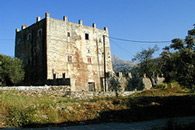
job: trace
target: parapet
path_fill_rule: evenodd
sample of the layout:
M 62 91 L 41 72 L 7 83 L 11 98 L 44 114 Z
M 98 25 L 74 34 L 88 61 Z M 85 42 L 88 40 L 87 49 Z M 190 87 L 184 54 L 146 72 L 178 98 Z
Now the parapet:
M 21 28 L 22 30 L 28 27 L 28 26 L 24 24 L 24 25 L 21 26 Z
M 81 25 L 83 25 L 83 22 L 84 21 L 80 20 L 77 22 Z
M 50 13 L 46 12 L 48 13 L 45 13 L 45 18 L 49 18 L 50 17 Z
M 46 20 L 48 18 L 50 18 L 50 13 L 46 12 L 45 15 Z M 67 16 L 63 16 L 63 21 L 68 22 L 68 17 Z M 36 18 L 36 22 L 37 22 L 41 21 L 41 17 L 39 16 L 37 17 Z M 78 23 L 81 27 L 83 25 L 83 21 L 81 20 L 79 20 Z M 21 29 L 22 30 L 28 27 L 28 26 L 24 24 L 25 25 L 22 25 Z M 96 28 L 96 23 L 93 23 L 92 26 L 95 30 Z M 104 29 L 107 33 L 108 31 L 108 27 L 104 27 Z M 16 29 L 16 32 L 19 32 L 21 30 L 18 29 Z
M 41 18 L 39 15 L 36 20 L 36 22 L 38 22 L 42 19 Z
M 19 28 L 16 28 L 16 32 L 19 32 Z
M 92 25 L 93 28 L 96 28 L 96 24 L 94 22 Z
M 67 16 L 63 16 L 63 21 L 67 22 L 68 21 L 68 17 Z

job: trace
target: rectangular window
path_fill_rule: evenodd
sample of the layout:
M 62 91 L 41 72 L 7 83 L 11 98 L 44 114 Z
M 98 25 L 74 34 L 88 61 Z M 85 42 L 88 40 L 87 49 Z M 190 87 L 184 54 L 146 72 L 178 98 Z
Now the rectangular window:
M 85 33 L 85 40 L 89 40 L 89 34 L 87 33 Z
M 39 29 L 37 33 L 37 34 L 40 38 L 42 35 L 42 29 Z
M 71 36 L 70 32 L 67 32 L 67 37 L 71 37 Z
M 99 37 L 99 42 L 102 43 L 102 39 L 100 38 Z
M 56 78 L 56 74 L 54 72 L 53 77 L 54 81 Z
M 31 40 L 31 39 L 32 36 L 30 32 L 27 36 L 27 40 Z
M 91 57 L 87 57 L 87 61 L 89 65 L 90 64 L 92 63 Z
M 73 58 L 72 55 L 68 55 L 67 58 L 68 58 L 68 62 L 73 62 Z
M 65 73 L 62 74 L 63 79 L 65 79 Z
M 88 82 L 89 91 L 95 92 L 96 91 L 95 86 L 95 82 Z

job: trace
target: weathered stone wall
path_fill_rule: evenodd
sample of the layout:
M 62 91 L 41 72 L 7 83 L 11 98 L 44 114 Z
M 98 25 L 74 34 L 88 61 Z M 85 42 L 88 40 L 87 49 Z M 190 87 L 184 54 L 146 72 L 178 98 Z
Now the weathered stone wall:
M 70 79 L 71 89 L 73 91 L 83 91 L 81 90 L 89 91 L 89 82 L 92 86 L 94 82 L 96 92 L 97 91 L 101 91 L 102 83 L 102 77 L 104 77 L 104 55 L 103 34 L 107 37 L 105 37 L 106 72 L 110 72 L 113 73 L 111 58 L 111 54 L 109 41 L 108 34 L 108 28 L 104 28 L 104 30 L 98 29 L 94 23 L 92 27 L 84 26 L 81 19 L 78 24 L 76 23 L 68 22 L 67 17 L 65 17 L 61 20 L 51 18 L 49 13 L 46 13 L 43 20 L 39 17 L 37 17 L 37 22 L 29 27 L 25 25 L 22 26 L 22 30 L 16 29 L 16 49 L 15 53 L 16 57 L 22 59 L 25 65 L 25 73 L 26 71 L 25 82 L 29 85 L 39 85 L 51 83 L 55 83 L 55 81 L 53 82 L 50 80 L 63 79 Z M 73 57 L 71 62 L 68 60 L 68 56 Z
M 90 99 L 98 97 L 111 97 L 116 96 L 116 93 L 114 92 L 98 92 L 80 91 L 70 91 L 70 86 L 20 86 L 16 87 L 0 87 L 0 91 L 7 91 L 12 90 L 19 91 L 29 96 L 39 96 L 39 97 L 47 95 L 50 96 L 59 96 L 68 97 L 74 99 Z M 132 94 L 136 92 L 136 91 L 127 91 L 125 92 L 118 92 L 118 96 L 127 96 Z
M 46 21 L 44 20 L 40 20 L 42 21 L 38 21 L 34 24 L 28 27 L 26 25 L 22 25 L 22 29 L 19 31 L 19 29 L 16 29 L 16 33 L 15 50 L 15 56 L 23 61 L 25 69 L 25 84 L 29 85 L 34 84 L 44 84 L 46 79 L 46 54 L 46 37 L 45 39 L 46 34 L 45 29 L 46 31 Z
M 71 91 L 80 91 L 84 90 L 88 92 L 89 88 L 88 82 L 94 82 L 96 91 L 101 91 L 101 83 L 100 79 L 104 76 L 104 72 L 103 63 L 104 65 L 103 57 L 104 59 L 103 50 L 103 35 L 108 36 L 108 32 L 107 28 L 104 30 L 97 29 L 95 24 L 93 24 L 93 27 L 84 26 L 80 19 L 79 24 L 70 22 L 67 21 L 67 17 L 63 20 L 59 20 L 52 18 L 46 16 L 47 24 L 47 69 L 48 67 L 47 74 L 47 79 L 53 79 L 54 73 L 58 78 L 62 78 L 63 74 L 65 74 L 65 77 L 71 79 Z M 106 36 L 106 68 L 107 72 L 113 72 L 112 67 L 109 39 Z M 68 62 L 68 56 L 72 56 L 72 62 Z M 87 41 L 85 38 L 86 33 L 89 35 L 89 39 Z M 88 63 L 87 57 L 91 57 L 91 63 Z M 67 36 L 69 32 L 70 36 Z

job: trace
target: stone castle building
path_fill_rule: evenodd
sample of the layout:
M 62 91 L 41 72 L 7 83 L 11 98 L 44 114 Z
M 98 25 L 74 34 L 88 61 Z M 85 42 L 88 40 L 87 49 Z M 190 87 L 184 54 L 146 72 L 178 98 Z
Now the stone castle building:
M 106 27 L 102 30 L 96 28 L 96 24 L 93 24 L 92 27 L 82 25 L 82 20 L 79 20 L 79 24 L 75 23 L 69 22 L 65 15 L 62 20 L 51 18 L 49 13 L 46 13 L 44 20 L 37 16 L 36 22 L 30 26 L 22 25 L 21 30 L 17 29 L 16 30 L 15 52 L 15 56 L 22 60 L 24 64 L 25 70 L 25 77 L 24 84 L 29 85 L 70 85 L 72 91 L 102 91 L 104 88 L 104 76 L 108 74 L 113 72 L 111 57 L 110 45 L 108 35 L 108 28 Z

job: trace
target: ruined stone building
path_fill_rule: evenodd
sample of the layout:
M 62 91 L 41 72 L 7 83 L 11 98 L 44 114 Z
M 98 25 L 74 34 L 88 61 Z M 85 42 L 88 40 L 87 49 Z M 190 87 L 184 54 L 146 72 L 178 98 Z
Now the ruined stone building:
M 65 15 L 62 20 L 51 18 L 49 13 L 46 13 L 44 20 L 37 16 L 36 22 L 30 26 L 22 25 L 22 30 L 16 29 L 15 52 L 15 56 L 22 60 L 24 64 L 25 70 L 25 77 L 24 84 L 27 85 L 70 85 L 72 91 L 99 91 L 103 90 L 104 86 L 104 80 L 103 76 L 113 72 L 111 57 L 110 45 L 108 35 L 108 28 L 106 27 L 102 30 L 96 28 L 96 24 L 93 24 L 92 27 L 82 25 L 82 20 L 79 20 L 79 23 L 73 23 L 68 21 Z M 103 35 L 106 37 L 103 40 Z

